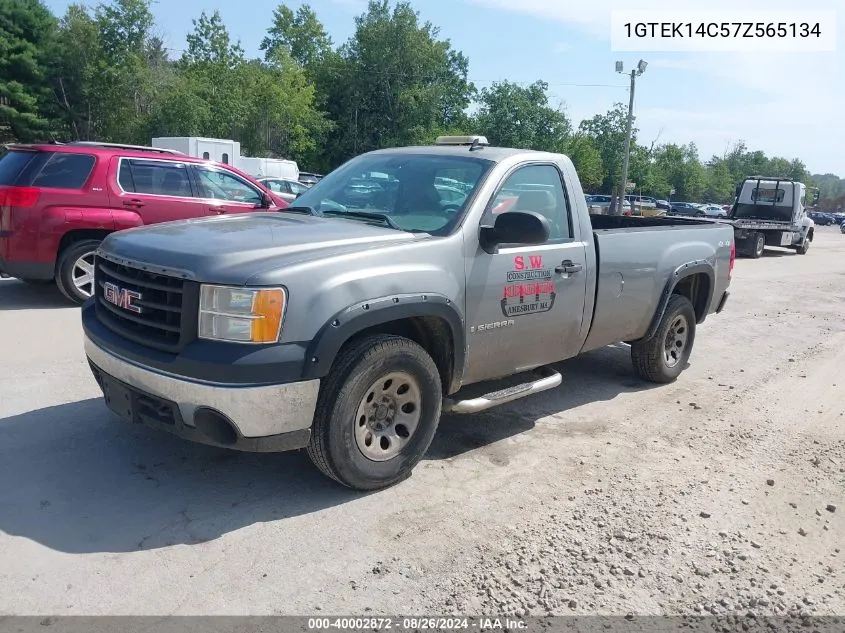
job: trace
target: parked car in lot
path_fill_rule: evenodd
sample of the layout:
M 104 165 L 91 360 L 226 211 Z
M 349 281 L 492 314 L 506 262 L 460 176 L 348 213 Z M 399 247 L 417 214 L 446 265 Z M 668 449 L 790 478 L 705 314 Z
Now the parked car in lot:
M 822 212 L 808 212 L 808 215 L 817 225 L 826 226 L 836 223 L 836 218 L 830 214 Z
M 326 476 L 357 490 L 377 489 L 405 480 L 430 446 L 442 412 L 473 413 L 558 386 L 563 380 L 553 363 L 620 341 L 629 341 L 634 371 L 646 381 L 671 383 L 686 368 L 699 324 L 725 306 L 734 260 L 732 226 L 687 218 L 590 215 L 573 162 L 559 154 L 489 147 L 483 137 L 439 138 L 435 146 L 380 150 L 354 158 L 307 192 L 285 211 L 147 227 L 108 236 L 97 251 L 96 271 L 103 284 L 82 311 L 86 355 L 108 406 L 120 416 L 199 442 L 248 451 L 278 451 L 307 447 L 311 459 Z M 437 178 L 460 178 L 469 190 L 468 203 L 456 208 L 437 193 Z M 396 188 L 371 190 L 351 206 L 343 201 L 353 184 L 370 180 L 377 172 Z M 508 211 L 495 214 L 504 200 L 514 200 Z
M 707 217 L 727 217 L 728 213 L 724 210 L 722 206 L 713 204 L 705 204 L 700 206 L 701 209 Z
M 148 224 L 207 216 L 284 208 L 287 203 L 246 174 L 230 166 L 190 157 L 171 150 L 132 146 L 79 142 L 67 144 L 9 145 L 6 154 L 0 161 L 0 273 L 32 283 L 47 283 L 54 280 L 62 293 L 74 302 L 81 303 L 94 293 L 94 253 L 103 239 L 112 232 Z
M 637 195 L 626 195 L 625 198 L 635 209 L 639 208 L 646 209 L 653 209 L 657 208 L 657 203 L 656 199 L 650 197 Z
M 309 186 L 300 182 L 288 179 L 276 178 L 260 178 L 258 181 L 279 197 L 288 202 L 292 202 L 301 194 L 308 190 Z
M 706 215 L 703 209 L 697 204 L 686 202 L 673 202 L 670 214 L 675 215 L 697 216 L 701 217 Z
M 299 182 L 308 186 L 312 186 L 321 180 L 323 176 L 322 175 L 309 172 L 299 172 Z
M 612 196 L 598 194 L 600 195 L 587 195 L 586 200 L 589 207 L 595 207 L 600 208 L 600 213 L 607 213 L 610 207 L 612 199 Z M 632 209 L 630 201 L 624 199 L 623 204 L 623 214 L 631 215 Z
M 657 200 L 656 203 L 657 208 L 660 209 L 668 211 L 671 209 L 671 204 L 669 201 L 663 200 Z

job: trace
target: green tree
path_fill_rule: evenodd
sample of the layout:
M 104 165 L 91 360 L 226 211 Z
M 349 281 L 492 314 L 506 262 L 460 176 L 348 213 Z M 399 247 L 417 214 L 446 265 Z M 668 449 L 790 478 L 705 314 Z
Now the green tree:
M 610 192 L 617 188 L 621 177 L 622 163 L 627 127 L 627 107 L 620 103 L 616 103 L 606 114 L 599 114 L 581 123 L 579 127 L 580 131 L 590 136 L 594 139 L 602 158 L 605 175 L 602 187 L 603 191 Z M 637 129 L 632 128 L 632 148 L 636 146 Z
M 474 88 L 467 79 L 468 61 L 463 54 L 453 49 L 450 41 L 439 39 L 439 29 L 427 21 L 422 23 L 409 2 L 399 1 L 392 9 L 388 0 L 370 0 L 366 11 L 355 19 L 355 31 L 351 38 L 333 54 L 329 54 L 314 70 L 314 77 L 322 97 L 319 102 L 337 126 L 333 141 L 321 158 L 325 164 L 335 165 L 358 153 L 387 146 L 401 146 L 426 142 L 435 130 L 452 128 L 464 123 Z
M 204 11 L 198 19 L 193 20 L 194 29 L 187 37 L 187 47 L 178 65 L 182 81 L 175 86 L 177 92 L 189 87 L 193 94 L 195 102 L 203 101 L 204 105 L 200 109 L 203 117 L 189 117 L 185 122 L 184 129 L 188 129 L 201 122 L 205 131 L 202 136 L 236 138 L 245 125 L 249 108 L 247 96 L 241 92 L 241 72 L 246 61 L 240 42 L 233 42 L 219 12 L 215 11 L 210 17 Z M 157 121 L 168 121 L 168 127 L 180 128 L 179 117 L 188 114 L 178 102 L 169 98 L 165 100 L 168 107 L 156 117 Z
M 83 5 L 71 4 L 59 23 L 57 38 L 58 49 L 63 53 L 55 57 L 51 73 L 54 90 L 64 120 L 65 136 L 75 140 L 92 140 L 98 137 L 98 125 L 101 103 L 96 91 L 103 54 L 100 42 L 99 28 Z
M 246 119 L 240 138 L 244 150 L 251 155 L 264 155 L 288 157 L 308 163 L 318 149 L 317 142 L 326 138 L 327 133 L 332 129 L 332 125 L 316 107 L 314 86 L 308 81 L 304 71 L 283 51 L 279 51 L 273 64 L 269 65 L 257 59 L 239 68 L 239 82 L 241 94 L 246 95 L 247 106 Z
M 265 61 L 272 62 L 276 59 L 280 50 L 284 50 L 297 63 L 304 68 L 312 68 L 317 63 L 324 60 L 332 51 L 332 41 L 316 14 L 308 4 L 301 5 L 296 12 L 282 3 L 273 12 L 273 24 L 268 30 L 268 34 L 263 40 L 260 47 L 265 53 Z
M 569 156 L 577 170 L 583 189 L 589 193 L 597 192 L 603 183 L 605 173 L 600 152 L 594 139 L 581 131 L 570 136 L 564 147 L 564 152 Z
M 524 87 L 507 81 L 493 83 L 491 87 L 482 89 L 478 98 L 479 110 L 473 122 L 479 133 L 484 134 L 493 145 L 549 151 L 562 151 L 571 132 L 571 124 L 564 112 L 549 105 L 547 93 L 548 85 L 541 80 Z
M 706 174 L 698 156 L 697 148 L 694 143 L 685 145 L 667 144 L 655 148 L 655 161 L 658 167 L 662 171 L 670 185 L 676 192 L 672 199 L 677 200 L 698 201 L 704 193 Z
M 0 141 L 24 141 L 43 140 L 56 130 L 56 106 L 51 86 L 48 66 L 55 51 L 56 20 L 40 0 L 0 0 Z
M 710 202 L 726 204 L 733 200 L 736 184 L 731 174 L 726 160 L 714 157 L 707 168 L 706 185 L 704 192 L 705 199 Z

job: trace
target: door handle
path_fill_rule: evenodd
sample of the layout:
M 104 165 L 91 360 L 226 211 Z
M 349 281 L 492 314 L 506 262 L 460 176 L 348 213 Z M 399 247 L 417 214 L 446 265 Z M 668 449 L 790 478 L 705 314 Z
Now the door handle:
M 564 260 L 560 265 L 555 268 L 555 273 L 573 273 L 580 272 L 583 268 L 582 264 L 572 262 L 572 260 Z
M 137 208 L 142 208 L 145 204 L 144 202 L 138 199 L 131 199 L 123 202 L 123 206 Z
M 209 209 L 210 209 L 212 213 L 219 214 L 224 214 L 226 210 L 222 207 L 218 206 L 210 206 Z

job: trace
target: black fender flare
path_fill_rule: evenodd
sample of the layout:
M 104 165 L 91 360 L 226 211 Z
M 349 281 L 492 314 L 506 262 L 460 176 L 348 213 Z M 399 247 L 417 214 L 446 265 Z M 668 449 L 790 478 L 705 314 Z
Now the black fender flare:
M 462 379 L 466 356 L 465 321 L 454 302 L 446 296 L 434 293 L 417 293 L 385 296 L 357 303 L 337 313 L 324 324 L 308 345 L 302 379 L 323 378 L 328 374 L 340 349 L 350 338 L 367 329 L 393 321 L 417 317 L 440 317 L 450 326 L 453 343 L 452 356 L 452 385 L 443 385 L 450 390 Z
M 654 316 L 644 339 L 653 337 L 658 328 L 675 287 L 684 279 L 696 274 L 703 273 L 709 277 L 709 293 L 705 307 L 698 323 L 702 323 L 705 319 L 713 297 L 715 277 L 714 267 L 708 260 L 698 260 L 679 266 L 670 276 L 661 294 Z

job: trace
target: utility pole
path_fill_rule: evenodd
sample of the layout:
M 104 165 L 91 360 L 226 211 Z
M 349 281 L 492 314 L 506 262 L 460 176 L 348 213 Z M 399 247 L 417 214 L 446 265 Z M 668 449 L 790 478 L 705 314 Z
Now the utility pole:
M 630 75 L 630 87 L 629 104 L 627 116 L 627 122 L 626 137 L 623 160 L 623 164 L 620 187 L 620 193 L 617 199 L 617 205 L 614 210 L 614 214 L 619 215 L 623 213 L 624 207 L 625 193 L 627 189 L 627 183 L 632 132 L 633 110 L 636 78 L 644 73 L 647 66 L 647 62 L 640 60 L 636 68 L 631 70 Z M 623 62 L 616 62 L 616 71 L 620 73 L 623 72 Z

